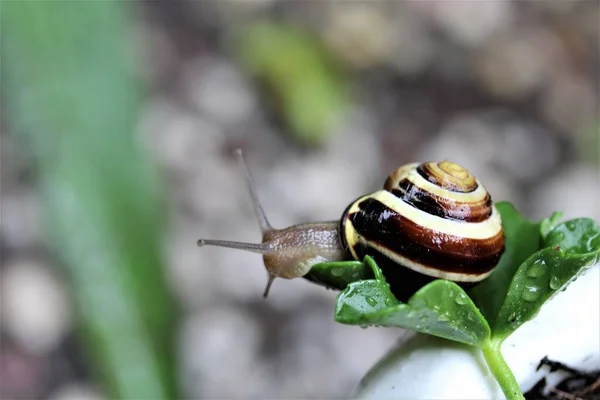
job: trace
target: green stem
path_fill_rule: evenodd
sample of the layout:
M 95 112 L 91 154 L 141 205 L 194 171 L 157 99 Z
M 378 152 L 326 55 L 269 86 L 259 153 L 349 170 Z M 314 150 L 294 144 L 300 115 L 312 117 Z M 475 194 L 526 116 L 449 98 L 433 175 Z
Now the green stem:
M 507 399 L 512 400 L 524 400 L 524 397 L 513 373 L 501 354 L 501 348 L 502 340 L 494 340 L 492 339 L 482 348 L 485 359 L 491 371 Z

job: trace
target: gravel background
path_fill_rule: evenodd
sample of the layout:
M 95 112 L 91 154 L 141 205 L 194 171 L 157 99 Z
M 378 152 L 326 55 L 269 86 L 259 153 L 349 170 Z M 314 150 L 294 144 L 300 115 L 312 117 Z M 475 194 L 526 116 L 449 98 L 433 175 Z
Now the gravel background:
M 390 170 L 409 161 L 448 159 L 464 164 L 483 182 L 496 200 L 508 200 L 533 219 L 562 209 L 567 217 L 590 216 L 600 221 L 598 106 L 600 66 L 598 1 L 473 1 L 377 2 L 273 1 L 234 2 L 226 1 L 156 1 L 139 3 L 140 23 L 131 30 L 148 48 L 142 73 L 151 89 L 138 130 L 167 177 L 170 225 L 165 228 L 168 273 L 173 290 L 185 310 L 178 341 L 181 379 L 186 396 L 209 398 L 331 398 L 349 395 L 362 375 L 404 332 L 398 329 L 360 329 L 333 323 L 334 293 L 300 280 L 276 280 L 267 302 L 260 297 L 266 280 L 260 256 L 231 250 L 195 247 L 198 237 L 259 241 L 259 235 L 243 181 L 231 150 L 242 147 L 255 178 L 263 205 L 274 226 L 281 227 L 300 222 L 337 218 L 351 199 L 379 188 Z M 61 272 L 49 260 L 41 227 L 43 215 L 33 186 L 32 161 L 5 129 L 1 133 L 2 180 L 0 225 L 2 326 L 1 360 L 2 398 L 103 399 L 103 394 L 95 385 L 86 360 L 74 336 L 69 289 Z M 261 18 L 298 26 L 317 36 L 331 54 L 341 59 L 357 92 L 350 112 L 319 149 L 309 149 L 292 139 L 267 105 L 261 86 L 238 64 L 225 43 L 235 28 Z

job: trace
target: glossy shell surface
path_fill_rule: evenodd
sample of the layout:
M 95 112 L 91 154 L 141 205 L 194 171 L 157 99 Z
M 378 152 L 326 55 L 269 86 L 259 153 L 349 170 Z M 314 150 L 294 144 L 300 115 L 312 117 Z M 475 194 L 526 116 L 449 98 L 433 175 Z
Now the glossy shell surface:
M 391 284 L 410 286 L 408 280 L 418 288 L 432 279 L 441 278 L 467 284 L 479 282 L 491 274 L 504 250 L 504 234 L 500 215 L 485 187 L 466 169 L 450 161 L 407 164 L 397 169 L 389 175 L 382 190 L 362 197 L 348 206 L 341 219 L 341 234 L 344 247 L 355 259 L 359 260 L 370 254 L 380 265 Z

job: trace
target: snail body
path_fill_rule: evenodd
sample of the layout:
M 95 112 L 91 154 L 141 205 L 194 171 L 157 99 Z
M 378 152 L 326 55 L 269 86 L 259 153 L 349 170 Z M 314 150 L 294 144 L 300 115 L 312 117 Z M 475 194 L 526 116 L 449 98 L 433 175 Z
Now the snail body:
M 259 202 L 249 170 L 238 150 L 239 161 L 245 171 L 246 181 L 262 234 L 262 244 L 200 239 L 198 245 L 212 245 L 241 249 L 262 254 L 269 278 L 264 294 L 266 298 L 275 277 L 290 279 L 301 277 L 332 288 L 342 289 L 351 282 L 369 277 L 368 270 L 351 263 L 340 264 L 349 267 L 329 267 L 331 262 L 354 260 L 361 261 L 368 255 L 374 258 L 397 298 L 404 301 L 422 286 L 435 279 L 447 279 L 467 287 L 483 280 L 492 273 L 504 250 L 504 234 L 500 215 L 485 187 L 466 169 L 450 161 L 407 164 L 398 168 L 388 175 L 382 190 L 362 196 L 349 204 L 339 220 L 295 225 L 284 229 L 275 229 L 271 227 Z M 339 268 L 353 268 L 345 272 Z

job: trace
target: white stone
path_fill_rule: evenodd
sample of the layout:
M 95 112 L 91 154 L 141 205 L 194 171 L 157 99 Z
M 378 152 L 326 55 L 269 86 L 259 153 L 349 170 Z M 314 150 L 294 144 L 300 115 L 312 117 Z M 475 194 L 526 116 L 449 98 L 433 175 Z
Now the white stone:
M 393 46 L 393 27 L 385 14 L 385 9 L 377 2 L 350 2 L 337 4 L 332 3 L 328 14 L 328 18 L 324 25 L 324 38 L 326 43 L 348 63 L 357 68 L 367 68 L 382 64 L 388 58 L 390 53 L 389 49 Z
M 449 1 L 427 2 L 422 8 L 429 7 L 432 15 L 436 20 L 442 29 L 452 38 L 461 44 L 470 47 L 477 47 L 483 44 L 488 38 L 504 29 L 508 28 L 513 18 L 513 11 L 511 2 L 504 0 L 497 1 Z
M 93 388 L 89 386 L 83 384 L 77 383 L 70 383 L 60 387 L 55 391 L 54 391 L 50 397 L 50 400 L 102 400 L 105 398 Z
M 196 398 L 239 398 L 256 397 L 265 390 L 264 384 L 269 382 L 265 366 L 259 362 L 258 349 L 261 338 L 257 323 L 241 310 L 227 307 L 216 307 L 207 310 L 200 314 L 193 315 L 184 323 L 180 340 L 180 357 L 183 369 L 183 385 L 187 395 Z
M 2 237 L 6 246 L 13 249 L 22 249 L 41 244 L 43 240 L 43 229 L 39 201 L 33 189 L 18 189 L 7 192 L 3 190 L 0 205 L 0 229 Z
M 537 316 L 524 324 L 506 339 L 502 347 L 504 357 L 514 374 L 523 392 L 527 391 L 544 376 L 548 376 L 548 381 L 556 385 L 559 375 L 549 374 L 547 369 L 536 370 L 541 359 L 546 356 L 551 360 L 564 363 L 571 367 L 588 371 L 600 369 L 600 292 L 598 288 L 600 280 L 600 263 L 590 268 L 563 292 L 559 292 L 543 306 Z M 417 334 L 412 338 L 399 344 L 387 357 L 383 359 L 367 374 L 355 393 L 357 398 L 366 399 L 402 398 L 425 399 L 441 398 L 448 399 L 504 399 L 503 393 L 491 374 L 480 351 L 476 348 L 421 334 Z
M 590 217 L 600 222 L 600 172 L 597 166 L 573 165 L 561 171 L 554 177 L 539 185 L 531 196 L 531 205 L 530 213 L 533 218 L 541 219 L 549 216 L 555 211 L 560 211 L 564 213 L 564 218 L 569 219 L 583 217 Z
M 2 317 L 4 328 L 23 348 L 36 355 L 43 355 L 55 348 L 64 337 L 70 328 L 70 305 L 64 289 L 61 284 L 46 266 L 37 261 L 28 259 L 19 259 L 8 262 L 1 272 L 1 279 Z
M 225 60 L 210 58 L 191 63 L 186 70 L 182 84 L 188 96 L 196 107 L 207 116 L 222 124 L 231 124 L 240 123 L 251 117 L 257 108 L 257 100 L 250 84 L 233 65 Z

